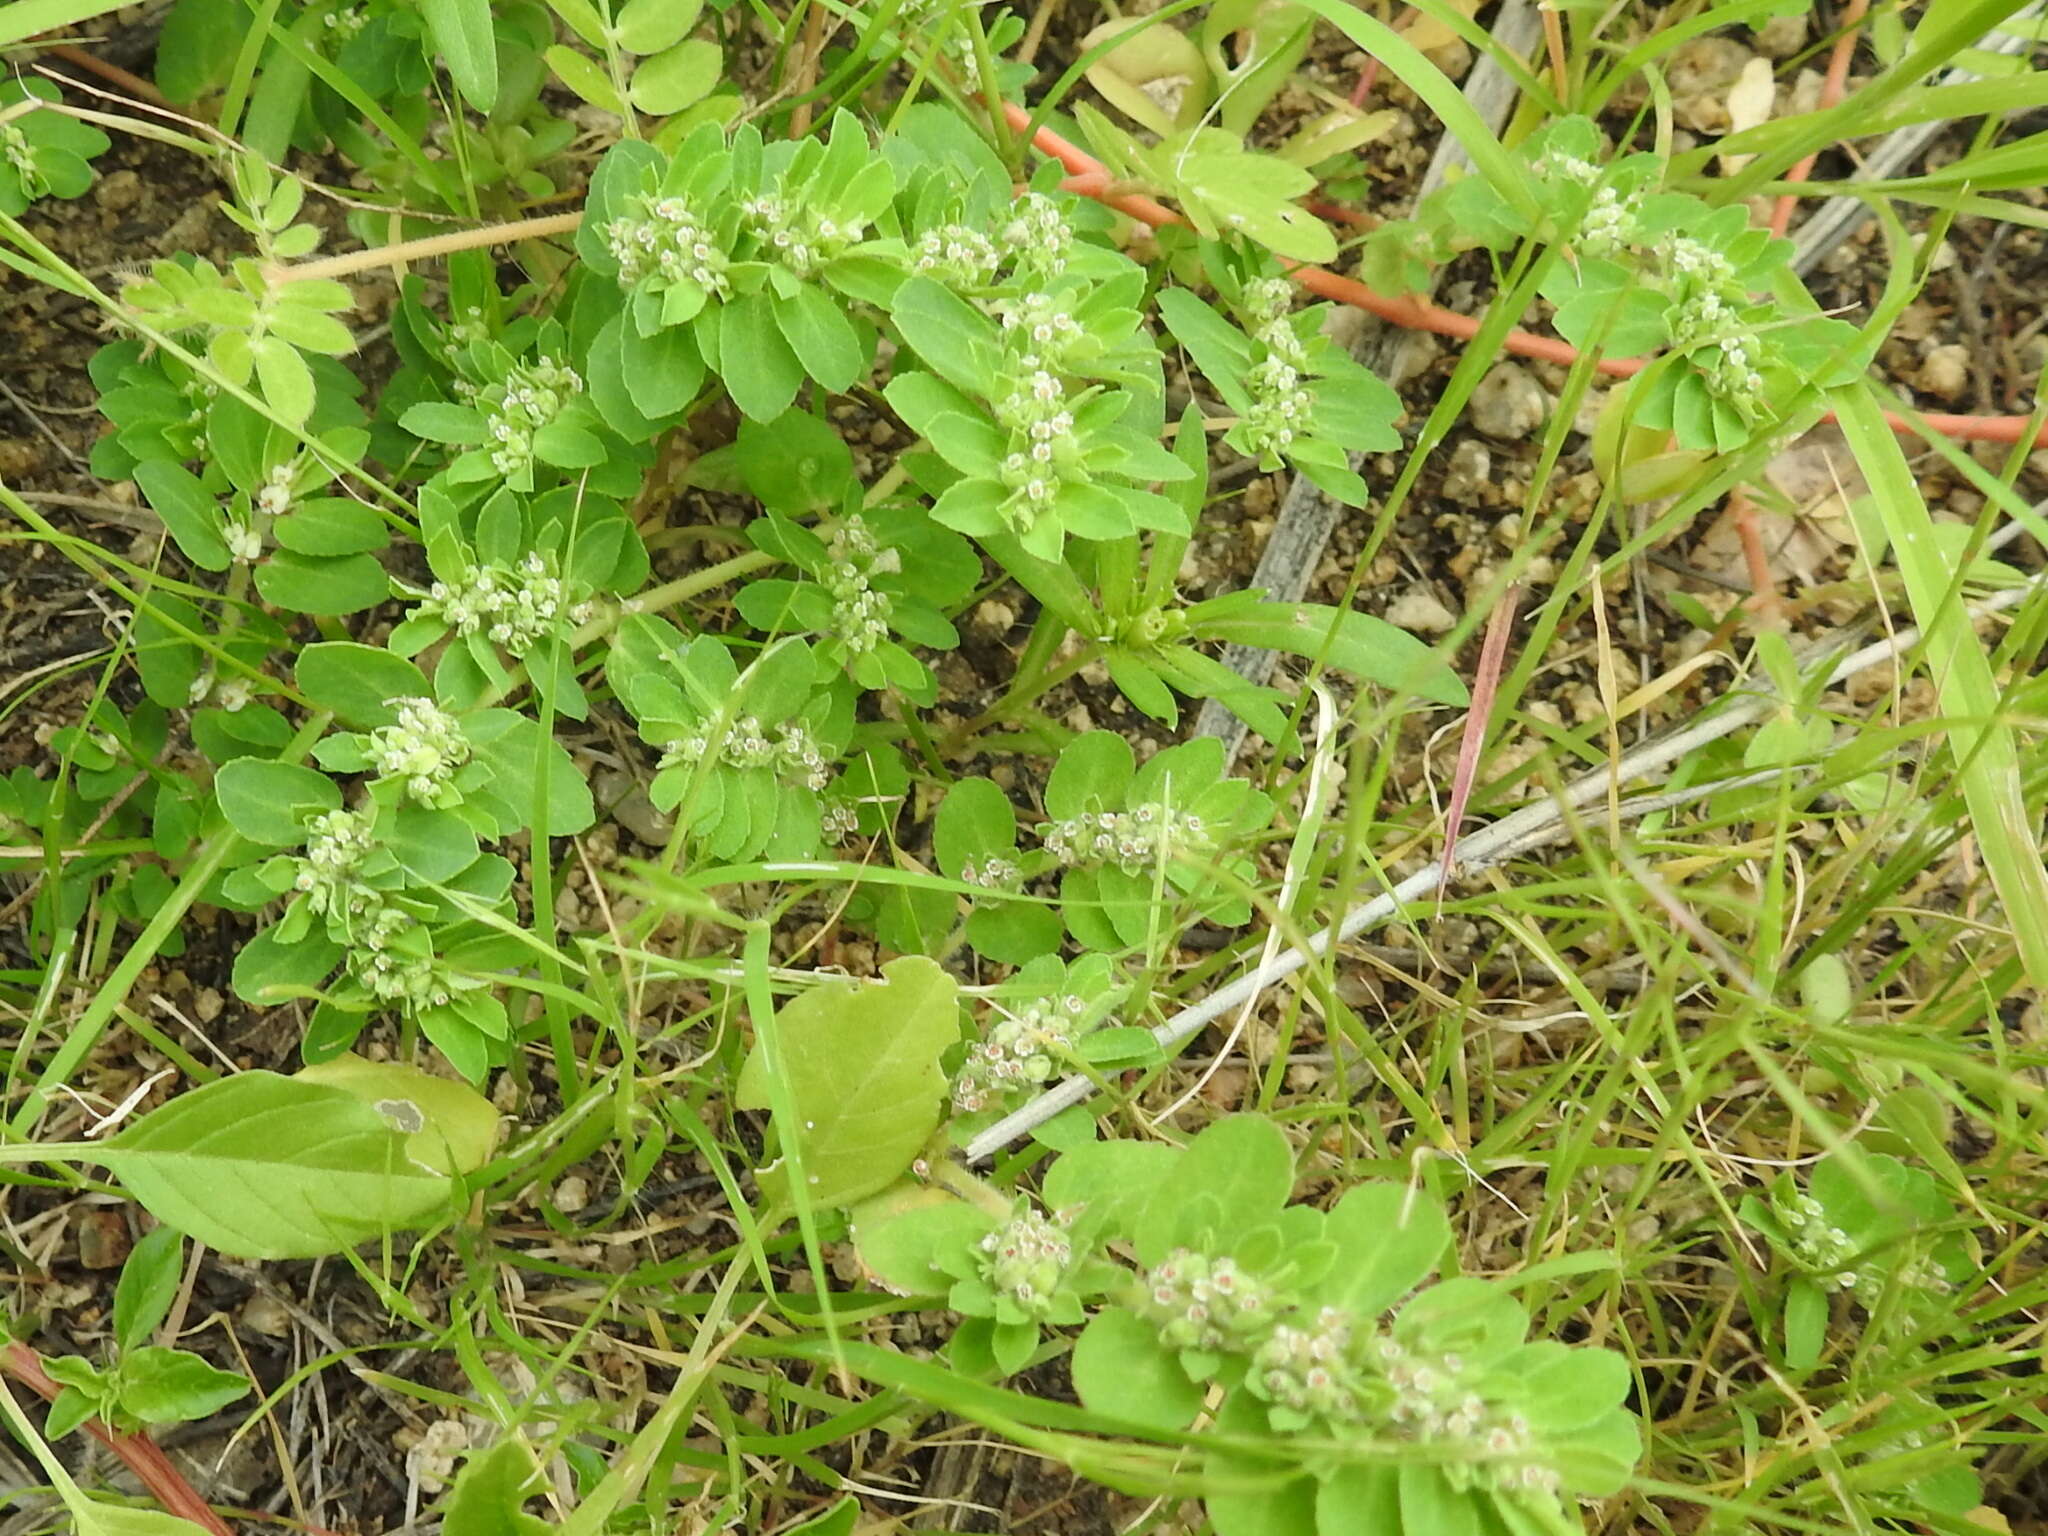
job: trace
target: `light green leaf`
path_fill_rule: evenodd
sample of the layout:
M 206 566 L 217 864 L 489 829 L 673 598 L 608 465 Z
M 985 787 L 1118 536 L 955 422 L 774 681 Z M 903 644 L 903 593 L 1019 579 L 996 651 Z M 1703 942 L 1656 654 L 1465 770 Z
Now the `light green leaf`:
M 215 793 L 223 813 L 231 826 L 249 841 L 271 847 L 290 847 L 304 840 L 304 819 L 307 814 L 341 808 L 341 790 L 325 775 L 304 766 L 244 757 L 225 763 L 215 777 Z
M 392 724 L 397 715 L 388 702 L 394 699 L 432 697 L 432 690 L 419 666 L 384 649 L 351 642 L 321 642 L 306 647 L 299 655 L 295 672 L 297 687 L 313 705 L 332 712 L 341 723 L 363 730 Z
M 685 37 L 697 23 L 702 9 L 702 0 L 629 0 L 617 13 L 615 35 L 620 45 L 634 54 L 644 56 L 660 53 Z
M 633 73 L 630 89 L 634 107 L 653 116 L 665 116 L 682 110 L 703 98 L 720 79 L 723 69 L 723 54 L 717 44 L 705 39 L 691 39 L 642 62 Z
M 449 1210 L 456 1185 L 444 1175 L 410 1161 L 403 1139 L 373 1107 L 344 1090 L 254 1070 L 225 1078 L 173 1099 L 133 1124 L 93 1153 L 155 1217 L 225 1254 L 254 1260 L 330 1255 Z
M 495 106 L 498 93 L 498 63 L 490 0 L 420 0 L 420 8 L 434 43 L 462 95 L 476 110 L 487 113 Z
M 842 1207 L 876 1192 L 905 1172 L 936 1128 L 946 1084 L 938 1058 L 959 1039 L 955 981 L 938 964 L 921 956 L 906 956 L 883 966 L 884 982 L 830 983 L 800 995 L 778 1011 L 741 1071 L 734 1102 L 746 1109 L 770 1109 L 770 1072 L 777 1074 L 796 1124 L 776 1124 L 782 1145 L 799 1149 L 810 1203 Z M 774 1201 L 790 1200 L 785 1161 L 762 1171 L 762 1190 Z
M 315 384 L 309 368 L 295 347 L 278 336 L 261 336 L 251 343 L 257 380 L 264 400 L 288 424 L 295 427 L 303 424 L 312 411 L 315 397 Z
M 626 108 L 607 72 L 588 57 L 564 45 L 557 44 L 545 50 L 542 57 L 559 79 L 582 100 L 603 110 L 623 116 Z
M 399 1062 L 372 1062 L 352 1054 L 344 1054 L 302 1070 L 296 1080 L 340 1088 L 374 1107 L 394 1128 L 406 1134 L 408 1157 L 450 1175 L 471 1172 L 487 1163 L 497 1144 L 501 1116 L 491 1102 L 470 1086 Z

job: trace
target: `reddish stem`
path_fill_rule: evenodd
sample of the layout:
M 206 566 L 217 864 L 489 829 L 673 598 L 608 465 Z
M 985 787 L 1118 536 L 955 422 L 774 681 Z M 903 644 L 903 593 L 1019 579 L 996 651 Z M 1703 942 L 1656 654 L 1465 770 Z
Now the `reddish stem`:
M 1464 724 L 1447 815 L 1442 870 L 1446 880 L 1452 874 L 1463 819 L 1477 777 L 1479 757 L 1486 737 L 1519 598 L 1519 583 L 1511 583 L 1489 616 L 1473 684 L 1471 702 Z
M 1316 294 L 1378 316 L 1392 324 L 1464 340 L 1475 338 L 1482 325 L 1478 317 L 1459 314 L 1413 297 L 1389 297 L 1353 279 L 1313 266 L 1283 262 L 1290 275 Z M 1048 127 L 1039 128 L 1033 141 L 1040 152 L 1064 165 L 1076 187 L 1097 188 L 1084 194 L 1155 228 L 1185 222 L 1177 213 L 1145 194 L 1112 191 L 1107 169 L 1099 161 Z M 1923 415 L 1917 424 L 1889 410 L 1884 416 L 1891 429 L 1900 434 L 1928 432 L 1955 440 L 2016 444 L 2026 440 L 2037 447 L 2048 447 L 2048 423 L 2037 426 L 2031 416 L 1972 416 L 1938 413 Z M 1569 366 L 1579 361 L 1579 351 L 1562 340 L 1517 329 L 1507 333 L 1502 346 L 1509 354 Z M 1594 363 L 1598 371 L 1617 378 L 1632 377 L 1648 365 L 1650 359 L 1600 357 Z M 1021 131 L 1031 122 L 1028 111 L 1008 102 L 1004 109 L 1013 127 Z
M 1849 0 L 1843 14 L 1841 34 L 1834 45 L 1819 102 L 1820 108 L 1826 110 L 1839 104 L 1845 89 L 1847 76 L 1856 46 L 1858 30 L 1867 10 L 1868 0 Z M 1781 237 L 1786 233 L 1797 198 L 1796 194 L 1784 193 L 1776 201 L 1769 227 L 1772 234 Z M 1801 183 L 1809 177 L 1817 160 L 1817 154 L 1807 156 L 1789 170 L 1785 178 L 1788 182 Z
M 113 1431 L 96 1419 L 86 1419 L 84 1428 L 117 1456 L 169 1513 L 199 1525 L 214 1536 L 236 1536 L 232 1529 L 191 1486 L 162 1449 L 144 1434 L 126 1434 Z M 23 1343 L 9 1341 L 0 1357 L 0 1370 L 16 1378 L 47 1401 L 55 1401 L 63 1388 L 49 1376 L 37 1354 Z
M 42 51 L 96 76 L 134 98 L 162 107 L 171 106 L 170 102 L 152 83 L 77 46 L 65 43 L 42 44 Z

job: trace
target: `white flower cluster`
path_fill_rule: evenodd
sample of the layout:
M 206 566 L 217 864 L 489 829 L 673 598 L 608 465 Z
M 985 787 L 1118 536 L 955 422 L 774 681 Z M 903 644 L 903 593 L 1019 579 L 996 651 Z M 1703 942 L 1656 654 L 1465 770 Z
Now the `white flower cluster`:
M 24 132 L 14 123 L 0 124 L 0 157 L 19 180 L 26 195 L 32 198 L 40 195 L 47 186 L 34 159 L 32 148 Z
M 271 466 L 255 495 L 255 503 L 258 510 L 272 517 L 285 515 L 292 507 L 292 483 L 294 476 L 294 467 L 286 462 Z
M 1799 1261 L 1808 1268 L 1822 1272 L 1815 1277 L 1823 1288 L 1836 1291 L 1855 1290 L 1861 1277 L 1856 1271 L 1845 1267 L 1856 1254 L 1856 1244 L 1844 1230 L 1829 1223 L 1824 1208 L 1812 1197 L 1801 1194 L 1792 1196 L 1777 1203 L 1776 1213 L 1787 1230 Z
M 224 542 L 233 561 L 245 565 L 252 564 L 262 556 L 263 542 L 261 535 L 250 524 L 230 518 L 225 522 L 222 532 Z
M 1324 1307 L 1306 1327 L 1286 1323 L 1276 1324 L 1269 1335 L 1252 1353 L 1250 1381 L 1265 1400 L 1302 1412 L 1344 1421 L 1360 1415 L 1354 1374 L 1347 1361 L 1353 1333 L 1347 1316 L 1335 1308 Z
M 1281 1310 L 1281 1300 L 1271 1284 L 1240 1269 L 1232 1257 L 1214 1257 L 1183 1248 L 1174 1250 L 1146 1276 L 1145 1315 L 1158 1326 L 1162 1340 L 1172 1349 L 1241 1350 L 1252 1348 L 1270 1332 Z
M 478 406 L 485 411 L 493 468 L 501 475 L 514 475 L 532 462 L 534 437 L 541 427 L 551 424 L 583 386 L 576 370 L 551 357 L 541 356 L 529 364 L 515 364 L 502 384 L 491 386 L 477 393 Z
M 730 722 L 714 740 L 710 726 L 702 723 L 690 734 L 666 747 L 659 764 L 663 769 L 691 765 L 707 760 L 739 770 L 773 769 L 783 780 L 821 791 L 830 781 L 830 770 L 803 721 L 789 721 L 775 727 L 772 735 L 755 716 L 742 716 Z
M 793 209 L 782 197 L 766 192 L 738 204 L 747 229 L 770 248 L 774 258 L 795 277 L 812 278 L 818 268 L 838 255 L 855 242 L 861 232 L 856 226 L 842 226 L 831 218 L 817 215 L 803 202 Z
M 950 223 L 923 234 L 911 249 L 911 265 L 914 272 L 930 276 L 954 289 L 974 290 L 984 287 L 991 281 L 1001 261 L 995 243 L 985 234 L 966 225 Z
M 563 581 L 551 572 L 546 561 L 538 553 L 530 553 L 515 568 L 493 563 L 473 571 L 458 583 L 435 582 L 419 605 L 420 613 L 441 618 L 464 636 L 480 632 L 516 657 L 523 657 L 566 616 L 577 620 L 582 609 L 568 606 Z
M 1035 1001 L 1016 1015 L 1002 1017 L 989 1026 L 985 1039 L 972 1045 L 954 1079 L 951 1098 L 958 1113 L 973 1114 L 1015 1089 L 1045 1083 L 1071 1061 L 1087 1010 L 1086 1000 L 1075 994 Z
M 304 894 L 313 913 L 344 927 L 371 906 L 376 894 L 359 880 L 362 863 L 377 846 L 373 836 L 374 812 L 335 810 L 318 814 L 308 823 L 305 854 L 298 859 L 293 887 Z
M 338 38 L 345 41 L 353 38 L 360 33 L 369 20 L 365 7 L 358 5 L 342 7 L 328 13 L 322 19 L 322 24 Z
M 987 1234 L 980 1243 L 980 1269 L 995 1293 L 1010 1300 L 1025 1316 L 1042 1319 L 1050 1313 L 1052 1300 L 1072 1261 L 1072 1246 L 1064 1224 L 1058 1217 L 1047 1218 L 1027 1206 L 1003 1226 Z
M 991 889 L 1013 889 L 1022 879 L 1022 870 L 1015 860 L 999 854 L 990 854 L 979 866 L 970 860 L 962 866 L 960 877 L 963 882 Z
M 1634 242 L 1638 200 L 1632 195 L 1624 199 L 1613 186 L 1600 186 L 1581 223 L 1578 247 L 1583 254 L 1594 257 L 1611 256 Z
M 1291 322 L 1292 287 L 1285 279 L 1267 278 L 1248 283 L 1244 295 L 1252 339 L 1260 346 L 1261 356 L 1247 372 L 1246 383 L 1253 401 L 1243 420 L 1243 437 L 1248 452 L 1262 457 L 1284 452 L 1307 426 L 1314 399 L 1303 381 L 1309 362 L 1306 349 Z
M 822 838 L 829 845 L 839 843 L 852 836 L 858 830 L 858 814 L 855 805 L 843 800 L 834 799 L 826 802 L 821 811 L 820 821 Z
M 1389 1336 L 1379 1335 L 1364 1355 L 1383 1386 L 1387 1417 L 1421 1441 L 1455 1443 L 1485 1459 L 1469 1463 L 1452 1463 L 1444 1469 L 1454 1482 L 1506 1490 L 1555 1491 L 1560 1481 L 1554 1469 L 1534 1457 L 1536 1448 L 1530 1425 L 1520 1413 L 1505 1412 L 1475 1389 L 1474 1375 L 1461 1356 L 1450 1352 L 1431 1357 L 1418 1356 Z
M 1023 372 L 1062 368 L 1075 344 L 1087 335 L 1059 298 L 1040 290 L 1032 290 L 1014 299 L 1000 301 L 993 306 L 1012 352 Z
M 1063 269 L 1073 242 L 1073 231 L 1057 203 L 1045 194 L 1030 191 L 1014 202 L 1000 235 L 1000 242 L 1017 266 L 1049 275 Z
M 603 229 L 607 247 L 619 264 L 621 286 L 632 288 L 648 278 L 658 278 L 663 285 L 689 281 L 711 297 L 723 299 L 729 291 L 727 253 L 682 197 L 641 197 L 634 200 L 638 213 L 614 218 Z
M 458 719 L 425 697 L 401 697 L 384 701 L 398 714 L 395 722 L 371 732 L 365 750 L 379 778 L 400 780 L 407 795 L 428 808 L 444 809 L 461 799 L 453 784 L 455 772 L 469 760 L 471 749 Z
M 1110 862 L 1132 874 L 1153 868 L 1161 859 L 1202 851 L 1212 846 L 1208 830 L 1201 816 L 1156 803 L 1146 803 L 1130 811 L 1087 813 L 1048 823 L 1042 830 L 1043 845 L 1063 866 Z
M 894 549 L 882 550 L 859 514 L 850 514 L 841 521 L 828 546 L 828 559 L 820 580 L 834 601 L 833 629 L 850 654 L 870 653 L 888 637 L 892 598 L 870 586 L 874 574 L 900 570 L 900 553 Z
M 403 942 L 406 936 L 418 932 L 417 920 L 392 906 L 379 906 L 353 936 L 354 941 L 348 957 L 349 971 L 380 1001 L 407 1008 L 445 1005 L 450 999 L 449 985 L 435 956 Z
M 1010 434 L 1011 450 L 1000 464 L 1001 481 L 1012 493 L 1002 508 L 1002 514 L 1016 532 L 1028 531 L 1055 500 L 1064 471 L 1079 468 L 1080 446 L 1073 433 L 1074 415 L 1067 405 L 1067 388 L 1059 377 L 1043 367 L 1026 371 L 995 405 L 996 420 Z

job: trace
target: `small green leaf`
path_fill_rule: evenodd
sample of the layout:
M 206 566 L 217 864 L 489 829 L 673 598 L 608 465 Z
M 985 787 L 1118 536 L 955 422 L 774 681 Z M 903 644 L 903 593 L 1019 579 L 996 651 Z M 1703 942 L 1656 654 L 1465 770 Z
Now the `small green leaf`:
M 564 45 L 557 44 L 544 50 L 542 57 L 564 85 L 585 102 L 606 111 L 623 116 L 626 108 L 606 71 L 588 57 Z
M 635 108 L 650 115 L 665 116 L 678 112 L 698 101 L 717 84 L 723 71 L 723 54 L 717 43 L 704 39 L 690 39 L 638 64 L 629 87 Z
M 170 1227 L 158 1227 L 141 1237 L 125 1261 L 115 1291 L 113 1318 L 116 1344 L 123 1352 L 142 1346 L 167 1316 L 182 1277 L 184 1250 L 182 1236 Z
M 183 465 L 166 459 L 144 459 L 132 472 L 137 484 L 183 554 L 202 570 L 226 571 L 233 562 L 220 531 L 222 519 L 219 503 Z
M 615 34 L 620 45 L 634 54 L 644 56 L 660 53 L 685 37 L 698 22 L 703 0 L 628 0 L 616 15 Z
M 442 1523 L 443 1536 L 546 1536 L 557 1527 L 523 1510 L 527 1498 L 545 1492 L 548 1484 L 532 1449 L 515 1430 L 484 1451 L 471 1455 L 457 1474 Z
M 282 338 L 265 335 L 252 341 L 252 354 L 261 395 L 276 414 L 290 426 L 299 427 L 310 416 L 315 402 L 315 383 L 310 369 L 296 348 Z
M 389 577 L 375 556 L 367 553 L 328 558 L 306 556 L 281 548 L 256 568 L 256 586 L 266 600 L 279 607 L 310 615 L 327 616 L 354 613 L 381 603 L 390 595 Z
M 202 1419 L 250 1393 L 250 1383 L 246 1377 L 217 1369 L 202 1358 L 187 1351 L 155 1346 L 145 1346 L 125 1351 L 119 1367 L 119 1402 L 122 1409 L 145 1424 L 167 1424 Z

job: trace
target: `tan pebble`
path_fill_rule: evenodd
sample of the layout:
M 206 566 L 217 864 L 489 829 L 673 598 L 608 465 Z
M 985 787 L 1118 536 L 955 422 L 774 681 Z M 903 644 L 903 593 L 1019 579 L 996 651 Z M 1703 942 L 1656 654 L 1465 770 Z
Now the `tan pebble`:
M 552 1200 L 556 1209 L 566 1215 L 574 1215 L 588 1207 L 590 1196 L 588 1182 L 582 1175 L 570 1174 L 558 1181 L 553 1192 Z

